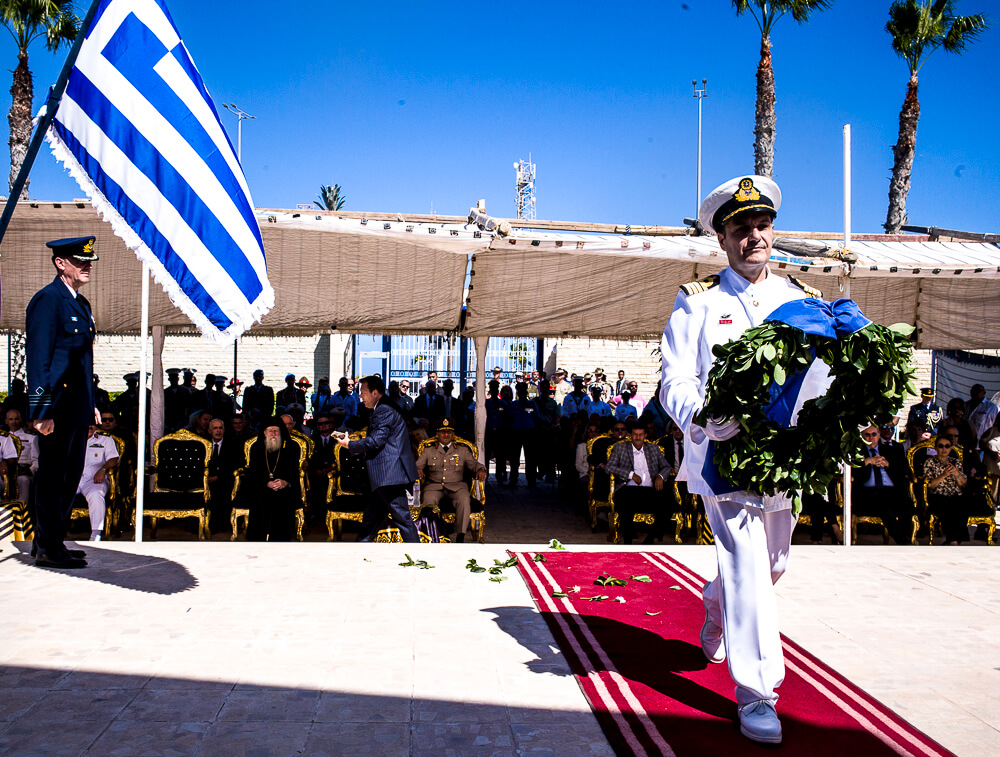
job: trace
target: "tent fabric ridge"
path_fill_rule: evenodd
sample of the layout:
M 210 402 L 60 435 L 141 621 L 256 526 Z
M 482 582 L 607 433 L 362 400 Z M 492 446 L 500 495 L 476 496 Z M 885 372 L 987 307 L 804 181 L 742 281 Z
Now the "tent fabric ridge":
M 137 256 L 141 262 L 147 264 L 154 280 L 159 284 L 174 305 L 184 313 L 204 335 L 220 346 L 231 344 L 238 335 L 248 330 L 274 306 L 274 290 L 266 279 L 262 291 L 251 305 L 246 317 L 236 320 L 225 330 L 221 330 L 204 316 L 166 271 L 162 263 L 107 200 L 51 126 L 46 135 L 53 157 L 62 164 L 87 195 L 90 203 L 104 220 L 109 223 L 113 231 Z

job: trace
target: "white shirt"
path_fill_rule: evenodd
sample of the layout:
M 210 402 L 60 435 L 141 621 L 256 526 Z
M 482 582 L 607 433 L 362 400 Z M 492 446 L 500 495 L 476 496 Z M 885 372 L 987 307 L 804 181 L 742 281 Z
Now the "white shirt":
M 731 269 L 722 270 L 719 286 L 688 296 L 682 290 L 678 293 L 661 341 L 662 365 L 661 403 L 686 436 L 685 456 L 676 480 L 687 481 L 690 493 L 715 496 L 703 478 L 702 473 L 709 441 L 700 427 L 692 427 L 692 420 L 703 404 L 708 374 L 714 363 L 713 347 L 739 338 L 746 329 L 760 325 L 779 305 L 808 296 L 800 287 L 769 271 L 761 282 L 752 284 Z M 752 492 L 738 491 L 723 495 L 719 498 L 770 509 L 782 509 L 791 506 L 787 497 L 771 498 Z
M 106 463 L 119 457 L 116 445 L 111 437 L 103 434 L 96 434 L 87 440 L 86 454 L 84 468 L 80 483 L 93 482 L 93 478 L 99 469 L 104 467 Z
M 630 443 L 633 455 L 633 475 L 638 475 L 641 479 L 641 483 L 636 484 L 631 475 L 626 485 L 631 486 L 635 486 L 652 487 L 652 482 L 644 450 L 644 445 L 637 450 L 635 445 Z
M 581 479 L 589 475 L 589 466 L 586 442 L 582 442 L 576 446 L 575 463 L 575 467 Z
M 15 432 L 10 433 L 21 440 L 22 451 L 17 463 L 20 465 L 26 465 L 30 467 L 33 473 L 37 471 L 38 464 L 37 445 L 37 438 L 22 428 Z
M 18 455 L 15 443 L 9 436 L 5 435 L 0 437 L 0 456 L 3 460 L 18 459 Z
M 993 426 L 998 414 L 998 406 L 989 400 L 984 398 L 973 410 L 969 415 L 968 419 L 975 432 L 977 441 Z

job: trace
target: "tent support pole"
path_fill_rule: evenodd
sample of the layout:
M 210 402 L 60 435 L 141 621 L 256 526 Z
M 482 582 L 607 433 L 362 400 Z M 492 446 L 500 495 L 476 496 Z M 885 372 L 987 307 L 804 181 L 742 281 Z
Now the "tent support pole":
M 153 351 L 152 358 L 152 369 L 151 396 L 149 413 L 150 419 L 150 450 L 156 441 L 164 435 L 165 413 L 162 360 L 165 338 L 165 326 L 153 326 L 151 330 Z
M 489 337 L 474 337 L 474 346 L 476 354 L 475 385 L 475 432 L 476 442 L 479 453 L 479 462 L 485 465 L 489 470 L 489 461 L 485 458 L 486 402 L 487 395 L 486 388 L 486 354 L 488 347 Z
M 140 329 L 140 355 L 139 408 L 137 449 L 135 535 L 135 542 L 142 542 L 146 457 L 146 417 L 147 413 L 146 388 L 146 379 L 148 359 L 149 284 L 149 266 L 144 262 L 142 268 L 141 322 Z

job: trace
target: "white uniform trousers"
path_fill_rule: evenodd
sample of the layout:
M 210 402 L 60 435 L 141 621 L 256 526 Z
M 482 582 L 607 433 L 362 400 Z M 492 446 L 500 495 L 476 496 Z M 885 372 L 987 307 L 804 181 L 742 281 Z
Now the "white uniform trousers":
M 92 532 L 96 531 L 100 532 L 104 531 L 106 512 L 106 497 L 108 490 L 108 480 L 101 484 L 94 483 L 92 479 L 87 480 L 85 476 L 78 489 L 78 493 L 83 495 L 87 501 Z
M 30 491 L 32 483 L 32 477 L 25 475 L 17 475 L 18 493 L 18 498 L 28 504 L 30 501 Z
M 775 690 L 784 680 L 784 667 L 778 622 L 774 584 L 785 570 L 795 521 L 789 509 L 766 511 L 761 508 L 701 495 L 715 539 L 719 571 L 717 578 L 705 585 L 703 593 L 704 605 L 713 622 L 723 629 L 729 671 L 736 686 L 736 698 L 739 705 L 763 699 L 777 701 Z

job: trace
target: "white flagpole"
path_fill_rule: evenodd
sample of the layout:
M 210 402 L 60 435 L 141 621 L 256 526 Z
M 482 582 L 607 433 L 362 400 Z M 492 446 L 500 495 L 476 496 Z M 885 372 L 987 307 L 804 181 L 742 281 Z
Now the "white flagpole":
M 148 357 L 149 286 L 149 273 L 148 264 L 144 262 L 142 268 L 141 322 L 140 329 L 140 358 L 139 407 L 136 473 L 136 487 L 135 542 L 142 542 L 146 457 L 145 453 L 146 441 L 146 424 L 147 404 L 146 381 Z
M 849 249 L 851 236 L 851 125 L 846 123 L 843 127 L 843 147 L 844 225 L 844 247 L 845 251 Z M 852 533 L 851 523 L 852 511 L 851 468 L 845 461 L 842 465 L 844 506 L 843 513 L 843 540 L 845 548 L 851 547 Z M 845 289 L 844 294 L 846 298 L 851 298 L 851 288 L 850 267 L 848 267 L 848 274 L 845 278 Z

